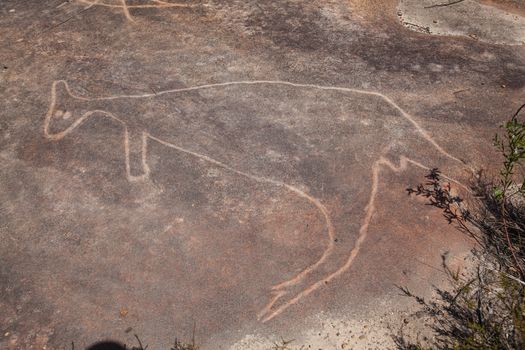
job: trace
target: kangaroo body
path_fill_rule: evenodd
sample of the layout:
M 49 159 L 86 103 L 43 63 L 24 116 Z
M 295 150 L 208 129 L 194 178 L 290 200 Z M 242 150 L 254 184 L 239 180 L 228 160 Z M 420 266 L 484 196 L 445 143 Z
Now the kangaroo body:
M 294 276 L 272 287 L 272 297 L 258 315 L 263 321 L 270 320 L 304 297 L 345 272 L 352 264 L 366 238 L 370 221 L 374 212 L 380 173 L 385 168 L 395 171 L 403 170 L 410 164 L 425 168 L 424 161 L 430 154 L 434 165 L 449 161 L 458 164 L 462 162 L 441 148 L 417 123 L 412 117 L 386 96 L 376 92 L 278 81 L 247 81 L 216 84 L 162 91 L 157 93 L 100 97 L 87 97 L 75 95 L 64 81 L 55 81 L 52 86 L 50 107 L 45 118 L 44 133 L 49 139 L 57 141 L 74 131 L 88 118 L 103 117 L 111 118 L 122 125 L 126 176 L 131 181 L 146 181 L 152 169 L 148 165 L 147 147 L 149 142 L 157 142 L 256 181 L 280 187 L 305 199 L 318 209 L 325 221 L 325 231 L 320 233 L 326 241 L 326 250 L 318 261 Z M 333 221 L 332 211 L 345 211 L 346 207 L 353 208 L 348 215 L 340 215 Z M 359 178 L 359 187 L 352 184 L 355 177 Z M 365 191 L 367 195 L 357 195 Z

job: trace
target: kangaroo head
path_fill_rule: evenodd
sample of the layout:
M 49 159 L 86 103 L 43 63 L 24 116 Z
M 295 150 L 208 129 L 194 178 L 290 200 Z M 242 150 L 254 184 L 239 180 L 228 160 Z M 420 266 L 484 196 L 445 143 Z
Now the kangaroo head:
M 44 123 L 44 133 L 46 137 L 52 140 L 59 140 L 81 124 L 89 116 L 94 113 L 88 109 L 87 103 L 89 99 L 83 97 L 79 97 L 72 94 L 66 81 L 53 81 L 51 92 L 51 101 Z

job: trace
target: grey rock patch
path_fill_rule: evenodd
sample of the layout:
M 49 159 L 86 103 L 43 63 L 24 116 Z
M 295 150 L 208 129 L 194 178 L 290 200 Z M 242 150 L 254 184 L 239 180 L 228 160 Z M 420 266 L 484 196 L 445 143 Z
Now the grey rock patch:
M 525 43 L 525 18 L 515 13 L 508 12 L 502 9 L 482 4 L 474 0 L 466 0 L 459 2 L 443 0 L 401 0 L 398 6 L 398 16 L 402 24 L 410 30 L 436 35 L 447 35 L 469 37 L 473 39 L 494 44 L 521 45 Z M 452 4 L 446 6 L 447 2 Z

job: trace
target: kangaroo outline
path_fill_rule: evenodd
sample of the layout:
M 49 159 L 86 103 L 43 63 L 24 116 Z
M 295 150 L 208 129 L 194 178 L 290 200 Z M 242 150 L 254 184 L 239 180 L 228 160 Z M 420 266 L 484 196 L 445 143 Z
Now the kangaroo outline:
M 345 263 L 340 267 L 297 293 L 287 301 L 275 307 L 278 301 L 290 293 L 286 289 L 300 284 L 310 273 L 314 271 L 328 259 L 335 249 L 335 228 L 327 208 L 316 198 L 297 187 L 275 179 L 251 174 L 234 168 L 220 161 L 161 139 L 143 130 L 136 135 L 129 135 L 137 132 L 130 132 L 126 122 L 112 113 L 102 109 L 88 110 L 75 120 L 70 126 L 59 132 L 50 133 L 50 124 L 54 117 L 70 118 L 71 112 L 55 110 L 57 99 L 57 89 L 61 84 L 68 95 L 74 99 L 82 101 L 105 101 L 118 99 L 154 97 L 164 94 L 238 85 L 282 85 L 297 88 L 303 88 L 340 91 L 380 97 L 396 110 L 415 127 L 418 133 L 432 145 L 439 153 L 456 162 L 466 165 L 463 161 L 446 152 L 415 120 L 411 115 L 406 112 L 389 97 L 379 92 L 349 88 L 296 83 L 276 80 L 235 81 L 160 91 L 151 94 L 121 95 L 93 98 L 89 98 L 76 95 L 71 91 L 67 82 L 63 80 L 58 80 L 53 82 L 51 90 L 51 101 L 44 120 L 44 136 L 52 141 L 59 141 L 69 134 L 91 116 L 98 114 L 108 117 L 120 123 L 124 130 L 124 148 L 126 176 L 129 182 L 146 181 L 149 177 L 151 170 L 147 163 L 147 149 L 149 140 L 155 141 L 165 146 L 195 157 L 242 176 L 263 183 L 268 183 L 285 189 L 305 199 L 315 206 L 321 213 L 325 221 L 328 239 L 327 246 L 319 260 L 307 267 L 290 279 L 273 286 L 271 290 L 273 297 L 262 309 L 257 316 L 263 323 L 272 319 L 313 292 L 339 276 L 349 269 L 352 265 L 368 235 L 368 229 L 374 213 L 381 169 L 386 168 L 396 173 L 406 170 L 409 164 L 427 170 L 431 169 L 420 163 L 403 155 L 399 156 L 400 162 L 397 166 L 385 157 L 381 156 L 372 164 L 371 175 L 372 180 L 370 193 L 367 204 L 364 209 L 365 214 L 360 227 L 357 239 Z M 139 149 L 142 174 L 138 175 L 132 175 L 130 144 L 134 144 Z M 443 174 L 443 177 L 464 187 L 460 182 Z

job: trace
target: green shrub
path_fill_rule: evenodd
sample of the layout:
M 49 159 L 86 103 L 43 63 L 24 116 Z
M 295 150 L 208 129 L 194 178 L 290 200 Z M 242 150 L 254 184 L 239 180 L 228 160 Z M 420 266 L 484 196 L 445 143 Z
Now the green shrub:
M 525 103 L 517 111 L 510 120 L 503 125 L 504 134 L 495 136 L 494 143 L 503 160 L 499 176 L 495 181 L 487 181 L 480 171 L 471 186 L 476 198 L 469 201 L 467 206 L 459 197 L 450 195 L 450 185 L 443 181 L 438 170 L 434 168 L 427 177 L 426 183 L 420 185 L 415 189 L 409 189 L 408 193 L 428 197 L 431 204 L 442 209 L 448 220 L 457 224 L 459 229 L 475 238 L 478 244 L 474 252 L 475 261 L 468 271 L 451 271 L 443 257 L 443 268 L 450 280 L 450 288 L 446 290 L 438 289 L 439 299 L 428 301 L 414 295 L 407 288 L 401 288 L 405 294 L 414 298 L 421 304 L 426 315 L 430 317 L 435 338 L 423 345 L 411 343 L 402 335 L 394 337 L 400 349 L 444 348 L 449 349 L 525 349 L 525 268 L 525 184 L 522 177 L 522 168 L 525 157 L 525 123 L 519 121 L 520 112 L 525 109 Z

